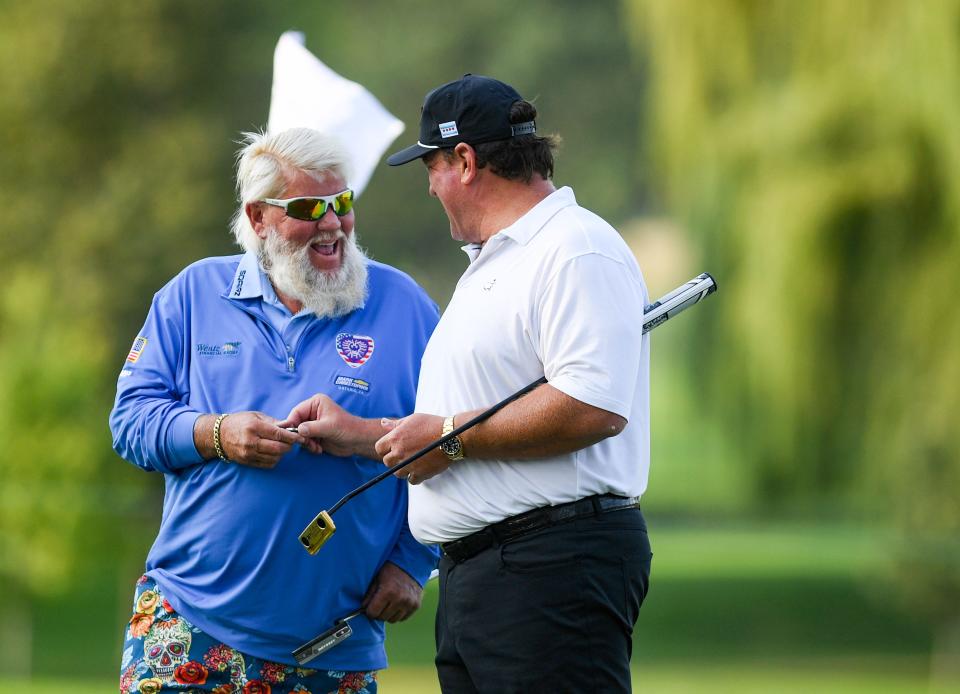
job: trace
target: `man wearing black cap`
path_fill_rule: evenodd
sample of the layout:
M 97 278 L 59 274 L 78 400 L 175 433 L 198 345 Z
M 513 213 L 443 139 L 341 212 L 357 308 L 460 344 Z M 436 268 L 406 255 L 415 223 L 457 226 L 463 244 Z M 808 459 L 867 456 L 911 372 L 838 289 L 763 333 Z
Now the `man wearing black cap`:
M 395 464 L 541 375 L 549 382 L 397 474 L 411 481 L 409 523 L 418 540 L 442 546 L 436 663 L 444 692 L 601 692 L 630 690 L 631 631 L 647 588 L 651 554 L 638 499 L 646 487 L 649 458 L 649 337 L 642 335 L 642 312 L 648 296 L 637 262 L 616 231 L 596 215 L 578 206 L 571 189 L 552 185 L 554 138 L 536 135 L 536 109 L 507 84 L 486 77 L 469 75 L 429 92 L 423 105 L 418 142 L 387 159 L 392 166 L 422 158 L 427 168 L 430 194 L 439 199 L 448 217 L 453 238 L 464 242 L 470 262 L 423 355 L 415 415 L 383 424 L 390 431 L 375 445 L 385 464 Z

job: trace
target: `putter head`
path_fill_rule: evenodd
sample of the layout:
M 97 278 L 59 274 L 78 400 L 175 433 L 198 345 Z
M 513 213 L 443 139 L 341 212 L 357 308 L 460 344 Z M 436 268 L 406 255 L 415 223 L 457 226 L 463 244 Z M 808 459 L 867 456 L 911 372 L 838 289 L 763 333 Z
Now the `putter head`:
M 338 620 L 332 628 L 296 649 L 292 654 L 295 659 L 301 666 L 353 635 L 352 628 L 346 620 Z
M 311 555 L 316 554 L 325 542 L 334 534 L 336 527 L 329 513 L 325 510 L 319 513 L 310 523 L 299 536 L 300 541 Z

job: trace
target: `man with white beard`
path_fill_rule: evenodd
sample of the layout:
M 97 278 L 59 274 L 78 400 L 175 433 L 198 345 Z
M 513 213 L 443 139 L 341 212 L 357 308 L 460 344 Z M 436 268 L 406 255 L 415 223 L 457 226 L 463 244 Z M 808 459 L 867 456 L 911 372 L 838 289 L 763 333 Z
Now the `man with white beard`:
M 379 484 L 344 511 L 350 517 L 321 555 L 309 556 L 296 540 L 315 512 L 379 472 L 381 465 L 373 446 L 344 441 L 319 443 L 287 429 L 293 422 L 285 419 L 297 403 L 327 399 L 370 422 L 371 432 L 356 432 L 367 442 L 377 439 L 380 417 L 402 417 L 413 412 L 420 357 L 439 315 L 436 306 L 406 274 L 367 258 L 357 244 L 346 154 L 333 138 L 300 128 L 269 135 L 249 135 L 238 159 L 239 207 L 232 226 L 243 255 L 205 259 L 190 265 L 156 294 L 145 324 L 125 360 L 110 421 L 116 452 L 142 469 L 163 474 L 166 488 L 161 526 L 135 593 L 134 610 L 125 634 L 120 691 L 159 691 L 170 685 L 200 691 L 376 691 L 376 671 L 386 666 L 383 623 L 404 620 L 419 607 L 422 588 L 438 556 L 414 540 L 406 524 L 407 490 L 402 479 Z M 351 622 L 355 636 L 310 663 L 318 670 L 298 669 L 290 652 L 362 605 L 366 615 Z

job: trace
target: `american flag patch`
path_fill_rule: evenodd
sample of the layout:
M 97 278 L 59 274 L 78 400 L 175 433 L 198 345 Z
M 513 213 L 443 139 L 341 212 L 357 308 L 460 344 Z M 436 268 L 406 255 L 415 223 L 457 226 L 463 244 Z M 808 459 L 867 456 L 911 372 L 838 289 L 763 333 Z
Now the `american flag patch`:
M 142 336 L 138 336 L 135 340 L 127 357 L 126 361 L 130 363 L 135 363 L 141 355 L 147 343 L 148 339 Z

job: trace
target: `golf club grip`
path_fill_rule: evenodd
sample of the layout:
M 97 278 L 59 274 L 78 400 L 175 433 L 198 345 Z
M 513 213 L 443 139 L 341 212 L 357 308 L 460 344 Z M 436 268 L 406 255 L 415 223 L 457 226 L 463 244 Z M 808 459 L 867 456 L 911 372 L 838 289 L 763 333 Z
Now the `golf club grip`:
M 659 299 L 655 302 L 646 306 L 644 310 L 643 334 L 647 333 L 676 315 L 699 302 L 717 289 L 716 282 L 709 273 L 702 273 Z M 408 458 L 390 467 L 340 499 L 329 511 L 331 515 L 352 498 L 407 466 L 451 439 L 487 419 L 507 405 L 548 381 L 545 376 L 531 383 L 447 434 L 431 443 Z
M 676 289 L 663 296 L 655 302 L 646 306 L 644 310 L 643 334 L 647 333 L 681 312 L 700 301 L 718 289 L 713 277 L 708 273 L 702 273 Z

